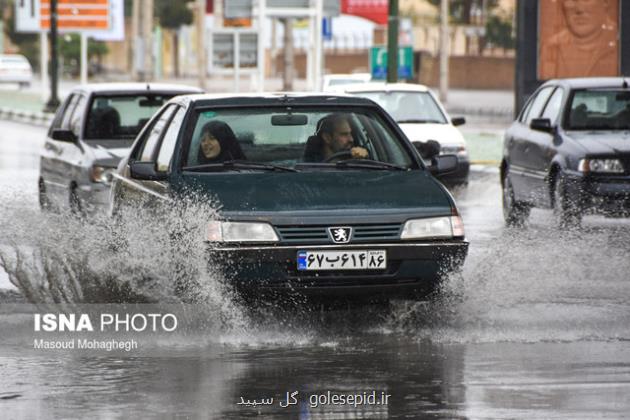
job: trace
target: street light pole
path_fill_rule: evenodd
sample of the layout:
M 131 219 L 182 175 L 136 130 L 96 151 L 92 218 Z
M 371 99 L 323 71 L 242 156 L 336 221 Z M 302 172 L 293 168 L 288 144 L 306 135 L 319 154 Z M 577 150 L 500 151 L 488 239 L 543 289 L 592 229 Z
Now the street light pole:
M 51 59 L 51 95 L 45 106 L 45 112 L 55 112 L 60 103 L 58 96 L 58 73 L 57 30 L 57 0 L 50 0 L 50 25 Z
M 398 0 L 389 0 L 388 32 L 388 39 L 387 50 L 388 54 L 387 73 L 387 83 L 396 83 L 398 80 L 398 22 L 399 18 L 398 15 L 399 11 L 398 4 Z

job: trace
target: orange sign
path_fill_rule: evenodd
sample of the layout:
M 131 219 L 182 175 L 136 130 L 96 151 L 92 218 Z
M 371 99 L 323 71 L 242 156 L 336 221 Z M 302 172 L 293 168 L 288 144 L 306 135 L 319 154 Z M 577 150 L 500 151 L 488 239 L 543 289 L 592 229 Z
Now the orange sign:
M 97 30 L 106 30 L 110 28 L 110 9 L 109 0 L 57 0 L 57 22 L 58 28 L 66 31 Z M 41 28 L 45 30 L 50 28 L 50 0 L 41 0 L 40 17 Z

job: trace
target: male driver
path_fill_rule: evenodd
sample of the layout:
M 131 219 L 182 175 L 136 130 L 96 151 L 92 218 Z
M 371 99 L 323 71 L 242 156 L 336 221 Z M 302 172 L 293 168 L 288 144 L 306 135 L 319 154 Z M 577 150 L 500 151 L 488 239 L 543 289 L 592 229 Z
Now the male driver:
M 346 158 L 355 158 L 357 159 L 368 158 L 368 152 L 365 148 L 353 146 L 352 130 L 347 117 L 341 114 L 333 114 L 326 117 L 321 121 L 317 137 L 311 138 L 307 143 L 304 155 L 307 162 L 326 162 L 329 160 L 334 160 L 336 156 L 341 159 Z
M 608 14 L 609 4 L 608 0 L 563 0 L 561 4 L 567 27 L 550 38 L 548 42 L 542 41 L 540 56 L 540 78 L 545 79 L 557 77 L 607 76 L 614 76 L 618 74 L 617 55 L 617 27 Z

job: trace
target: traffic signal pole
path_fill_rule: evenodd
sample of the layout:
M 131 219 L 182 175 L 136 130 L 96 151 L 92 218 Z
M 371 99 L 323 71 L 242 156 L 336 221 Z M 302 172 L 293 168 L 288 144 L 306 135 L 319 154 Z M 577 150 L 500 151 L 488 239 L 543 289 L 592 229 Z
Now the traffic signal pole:
M 387 83 L 396 83 L 398 80 L 398 31 L 399 13 L 398 0 L 389 0 L 388 30 L 387 57 L 388 61 L 387 66 Z

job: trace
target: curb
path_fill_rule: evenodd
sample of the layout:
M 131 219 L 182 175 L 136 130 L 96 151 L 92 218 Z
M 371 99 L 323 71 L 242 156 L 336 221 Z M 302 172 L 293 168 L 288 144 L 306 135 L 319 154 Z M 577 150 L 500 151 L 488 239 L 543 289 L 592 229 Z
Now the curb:
M 32 111 L 17 110 L 5 107 L 0 107 L 0 119 L 4 119 L 18 122 L 27 123 L 34 125 L 45 127 L 48 127 L 52 121 L 54 114 L 42 112 Z

